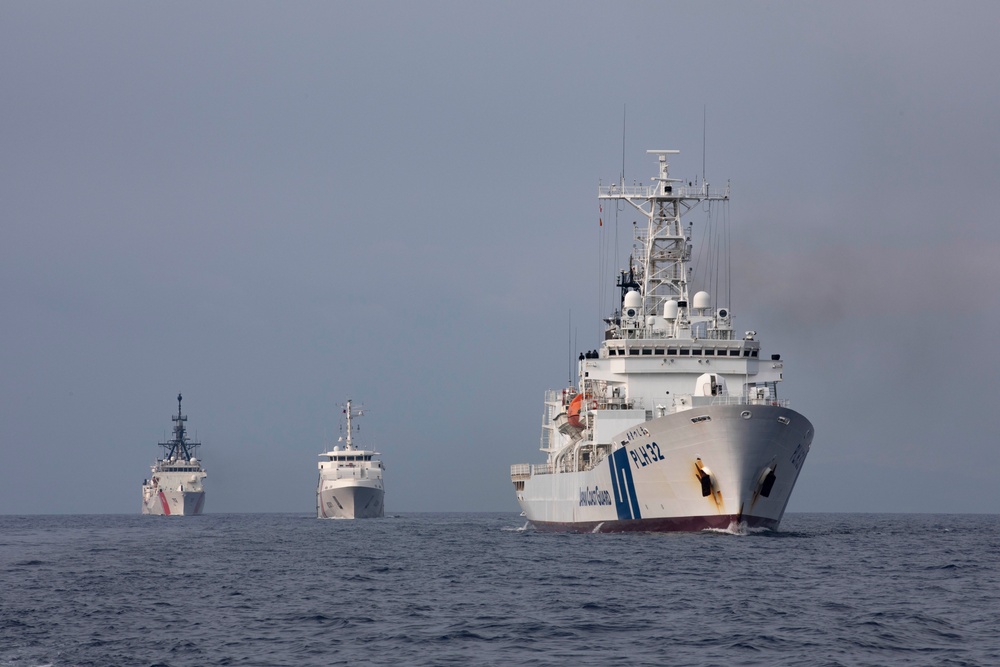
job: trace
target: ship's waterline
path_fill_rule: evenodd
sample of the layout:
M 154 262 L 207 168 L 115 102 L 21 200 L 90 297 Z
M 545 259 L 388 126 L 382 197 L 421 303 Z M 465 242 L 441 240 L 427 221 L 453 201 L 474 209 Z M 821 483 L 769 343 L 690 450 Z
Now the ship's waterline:
M 381 486 L 373 483 L 367 485 L 357 482 L 351 484 L 333 485 L 320 489 L 320 518 L 378 518 L 384 516 L 384 492 Z

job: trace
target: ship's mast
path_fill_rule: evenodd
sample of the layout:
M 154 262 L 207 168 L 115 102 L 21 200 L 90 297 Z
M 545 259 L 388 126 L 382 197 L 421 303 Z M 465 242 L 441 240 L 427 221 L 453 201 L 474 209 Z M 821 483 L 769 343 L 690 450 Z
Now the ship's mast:
M 356 410 L 352 409 L 352 401 L 349 399 L 344 407 L 344 412 L 346 415 L 347 431 L 345 447 L 347 450 L 353 449 L 353 442 L 352 437 L 353 433 L 352 420 L 352 416 L 363 416 L 364 412 L 363 406 Z
M 623 183 L 599 187 L 599 198 L 627 202 L 646 218 L 645 230 L 638 226 L 636 235 L 642 254 L 636 278 L 641 283 L 642 309 L 641 318 L 652 315 L 663 316 L 666 301 L 676 300 L 683 309 L 689 302 L 687 267 L 691 254 L 691 237 L 681 226 L 682 218 L 702 201 L 728 201 L 730 188 L 712 190 L 707 183 L 684 185 L 681 179 L 670 178 L 668 156 L 678 154 L 679 150 L 648 150 L 647 153 L 659 156 L 659 174 L 652 179 L 653 186 L 627 186 Z
M 188 441 L 186 434 L 186 430 L 184 424 L 187 420 L 186 416 L 182 414 L 181 404 L 182 402 L 182 395 L 178 394 L 177 398 L 178 402 L 178 411 L 177 415 L 171 418 L 174 423 L 173 432 L 173 439 L 167 442 L 157 443 L 166 450 L 164 460 L 170 460 L 175 458 L 183 460 L 189 460 L 193 458 L 196 448 L 200 446 L 200 443 Z

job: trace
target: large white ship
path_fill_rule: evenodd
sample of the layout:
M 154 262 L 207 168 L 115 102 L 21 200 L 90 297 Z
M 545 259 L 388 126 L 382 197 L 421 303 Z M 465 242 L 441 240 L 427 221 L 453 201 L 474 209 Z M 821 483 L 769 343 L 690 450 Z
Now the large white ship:
M 320 454 L 317 494 L 317 518 L 353 519 L 364 518 L 380 518 L 384 516 L 384 496 L 383 475 L 384 467 L 379 452 L 365 449 L 355 449 L 353 441 L 354 424 L 352 418 L 363 416 L 364 408 L 353 408 L 349 399 L 344 407 L 346 418 L 346 441 L 343 449 L 338 445 L 331 450 Z
M 690 295 L 693 222 L 681 222 L 689 214 L 727 207 L 730 189 L 712 189 L 707 183 L 670 178 L 668 156 L 679 151 L 655 150 L 660 168 L 651 185 L 626 186 L 624 181 L 598 189 L 602 206 L 636 213 L 635 243 L 628 270 L 619 273 L 620 307 L 608 320 L 600 348 L 579 355 L 576 386 L 546 392 L 541 447 L 547 455 L 546 464 L 513 464 L 510 475 L 524 516 L 539 530 L 606 531 L 685 531 L 778 526 L 813 438 L 813 425 L 777 394 L 784 366 L 778 354 L 763 359 L 755 331 L 736 334 L 731 312 L 702 290 Z
M 188 420 L 181 410 L 182 396 L 178 394 L 178 413 L 173 418 L 173 440 L 159 443 L 165 454 L 151 466 L 151 477 L 144 481 L 142 488 L 142 514 L 179 516 L 186 515 L 199 515 L 203 511 L 205 495 L 203 481 L 207 475 L 196 455 L 201 443 L 189 441 L 184 424 Z

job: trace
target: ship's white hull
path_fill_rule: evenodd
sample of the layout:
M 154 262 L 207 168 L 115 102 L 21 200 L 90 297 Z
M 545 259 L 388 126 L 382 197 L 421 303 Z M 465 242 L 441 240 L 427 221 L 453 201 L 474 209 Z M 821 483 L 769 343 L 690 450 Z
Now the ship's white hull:
M 527 519 L 539 530 L 603 532 L 634 531 L 694 531 L 712 528 L 725 529 L 735 526 L 777 528 L 812 440 L 813 426 L 803 415 L 782 406 L 742 404 L 699 407 L 650 420 L 615 437 L 613 442 L 625 444 L 588 471 L 526 475 L 517 497 Z
M 317 495 L 317 518 L 349 519 L 378 518 L 384 517 L 384 490 L 380 479 L 349 479 L 325 480 L 321 479 Z
M 204 505 L 205 491 L 183 491 L 164 489 L 151 489 L 143 494 L 142 514 L 149 515 L 184 516 L 202 514 Z

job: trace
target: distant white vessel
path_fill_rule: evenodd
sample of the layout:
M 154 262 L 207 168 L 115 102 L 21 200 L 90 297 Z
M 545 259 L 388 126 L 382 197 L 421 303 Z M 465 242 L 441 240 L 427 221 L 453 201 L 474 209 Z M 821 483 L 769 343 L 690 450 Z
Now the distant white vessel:
M 179 516 L 186 515 L 199 515 L 203 511 L 205 495 L 203 481 L 207 475 L 196 455 L 200 443 L 191 441 L 187 438 L 184 423 L 188 418 L 182 414 L 181 407 L 182 396 L 178 394 L 178 414 L 172 418 L 174 423 L 172 440 L 159 444 L 164 450 L 164 455 L 151 468 L 151 477 L 144 481 L 142 488 L 142 514 Z
M 784 371 L 779 355 L 762 358 L 755 330 L 737 335 L 729 308 L 716 305 L 707 290 L 689 294 L 692 227 L 681 222 L 688 212 L 711 211 L 712 204 L 728 202 L 729 189 L 711 189 L 708 184 L 670 178 L 667 156 L 678 151 L 654 151 L 660 168 L 651 185 L 616 184 L 599 187 L 598 199 L 636 215 L 636 243 L 628 270 L 619 274 L 620 299 L 597 349 L 579 355 L 576 385 L 546 393 L 541 444 L 546 463 L 512 465 L 511 479 L 524 516 L 539 530 L 594 531 L 677 531 L 778 526 L 813 439 L 813 425 L 776 393 Z
M 353 442 L 354 423 L 351 418 L 363 416 L 363 408 L 353 408 L 349 399 L 344 407 L 347 427 L 346 443 L 343 449 L 336 445 L 331 451 L 320 454 L 317 496 L 317 518 L 351 519 L 364 518 L 380 518 L 384 516 L 383 462 L 377 458 L 380 452 L 364 449 L 355 449 Z

